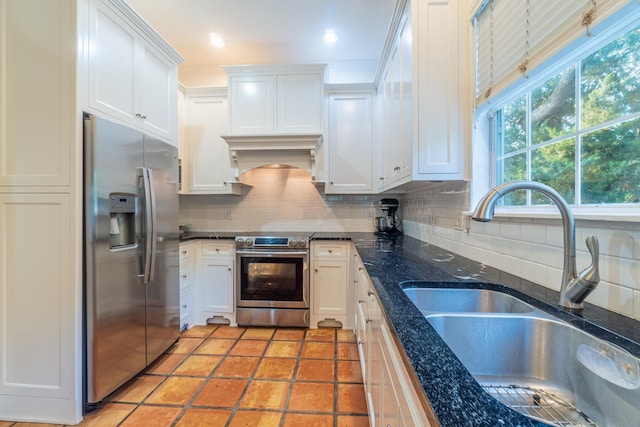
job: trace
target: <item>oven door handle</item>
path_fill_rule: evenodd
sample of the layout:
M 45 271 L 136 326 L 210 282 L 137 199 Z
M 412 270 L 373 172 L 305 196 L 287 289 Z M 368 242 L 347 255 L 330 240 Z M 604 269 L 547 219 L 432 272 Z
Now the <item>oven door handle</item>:
M 276 256 L 284 256 L 288 257 L 293 256 L 308 256 L 308 251 L 264 251 L 242 250 L 236 250 L 236 254 L 239 255 L 262 256 L 269 256 L 267 257 Z

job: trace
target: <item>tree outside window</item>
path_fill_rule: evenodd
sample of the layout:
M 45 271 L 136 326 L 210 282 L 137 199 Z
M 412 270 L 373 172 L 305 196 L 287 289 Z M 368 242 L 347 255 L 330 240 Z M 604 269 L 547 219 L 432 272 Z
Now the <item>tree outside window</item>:
M 496 112 L 496 183 L 526 179 L 542 182 L 557 190 L 569 203 L 586 205 L 603 204 L 631 204 L 640 202 L 640 27 L 638 27 L 525 93 L 517 96 Z M 511 193 L 504 201 L 504 205 L 534 205 L 551 203 L 546 197 L 524 192 Z

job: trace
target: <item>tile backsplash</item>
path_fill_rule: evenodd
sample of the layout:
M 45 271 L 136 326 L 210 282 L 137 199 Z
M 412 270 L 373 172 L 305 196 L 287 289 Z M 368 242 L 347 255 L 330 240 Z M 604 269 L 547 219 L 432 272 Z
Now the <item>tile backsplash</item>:
M 462 219 L 462 212 L 466 211 L 469 189 L 468 183 L 459 183 L 433 189 L 408 193 L 402 196 L 404 233 L 418 239 L 553 289 L 559 290 L 563 265 L 563 237 L 562 226 L 559 219 L 497 218 L 490 222 L 484 223 Z M 590 264 L 591 259 L 584 242 L 587 236 L 592 234 L 598 236 L 600 247 L 600 284 L 585 301 L 640 320 L 640 231 L 637 223 L 590 221 L 576 220 L 577 271 L 581 271 Z
M 186 195 L 180 196 L 180 222 L 192 230 L 241 231 L 340 231 L 369 232 L 374 230 L 373 218 L 378 215 L 377 204 L 381 197 L 374 195 L 326 195 L 312 183 L 308 172 L 295 168 L 278 169 L 258 168 L 242 174 L 242 181 L 254 186 L 243 190 L 242 196 L 227 195 L 223 196 Z

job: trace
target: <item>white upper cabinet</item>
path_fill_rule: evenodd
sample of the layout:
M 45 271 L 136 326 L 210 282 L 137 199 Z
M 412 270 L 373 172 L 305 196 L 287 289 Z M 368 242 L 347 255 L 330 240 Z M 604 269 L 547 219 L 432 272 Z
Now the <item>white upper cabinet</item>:
M 306 134 L 322 133 L 322 121 L 324 65 L 297 65 L 288 67 L 282 66 L 257 66 L 225 67 L 228 76 L 230 111 L 230 135 Z
M 110 116 L 115 119 L 153 134 L 169 142 L 176 144 L 177 136 L 177 65 L 182 59 L 172 49 L 163 49 L 151 39 L 143 37 L 132 20 L 133 15 L 127 13 L 128 9 L 119 7 L 119 2 L 95 0 L 90 11 L 89 35 L 91 47 L 89 55 L 89 107 Z
M 321 110 L 323 105 L 322 100 L 322 72 L 303 74 L 285 74 L 276 76 L 276 104 L 277 108 L 276 127 L 277 132 L 284 133 L 320 133 L 322 128 L 321 121 L 322 117 Z
M 466 61 L 461 55 L 467 55 L 466 45 L 467 40 L 463 29 L 469 27 L 463 24 L 458 1 L 452 0 L 435 2 L 424 0 L 416 0 L 412 10 L 419 23 L 417 43 L 414 47 L 414 71 L 418 77 L 415 82 L 414 93 L 414 137 L 418 144 L 418 154 L 414 159 L 414 177 L 426 179 L 464 179 L 463 162 L 463 148 L 467 132 L 465 113 L 468 105 L 461 101 L 461 86 L 466 87 L 470 78 L 463 71 L 463 65 Z
M 378 87 L 380 119 L 382 123 L 380 146 L 380 163 L 379 190 L 388 190 L 412 181 L 462 180 L 466 178 L 464 151 L 465 145 L 469 138 L 470 105 L 467 101 L 470 81 L 467 54 L 468 37 L 464 11 L 457 1 L 445 0 L 436 2 L 425 0 L 410 0 L 406 5 L 398 21 L 395 37 L 390 41 L 389 53 Z
M 232 99 L 230 115 L 231 119 L 231 134 L 266 134 L 275 132 L 274 113 L 274 92 L 275 80 L 273 75 L 253 75 L 251 76 L 230 76 L 229 81 L 230 95 Z
M 327 147 L 329 160 L 326 187 L 326 193 L 372 193 L 374 189 L 373 182 L 373 98 L 371 93 L 349 93 L 347 94 L 330 94 L 329 99 L 329 123 Z
M 230 154 L 228 144 L 220 137 L 228 132 L 228 105 L 226 93 L 212 89 L 195 88 L 186 90 L 183 126 L 184 137 L 180 142 L 180 146 L 183 176 L 181 194 L 241 194 L 240 184 L 229 182 L 233 180 Z

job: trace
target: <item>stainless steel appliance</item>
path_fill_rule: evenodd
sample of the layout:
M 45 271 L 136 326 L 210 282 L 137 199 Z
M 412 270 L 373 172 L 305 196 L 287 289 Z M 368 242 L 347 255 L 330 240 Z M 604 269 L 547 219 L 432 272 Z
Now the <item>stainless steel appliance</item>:
M 137 131 L 85 113 L 84 122 L 84 332 L 85 403 L 88 407 L 100 401 L 147 366 L 179 338 L 178 181 L 177 148 Z
M 309 268 L 308 264 L 309 254 L 309 238 L 305 236 L 293 236 L 287 237 L 254 235 L 254 236 L 236 236 L 236 268 L 237 272 L 236 285 L 236 320 L 239 325 L 288 326 L 309 327 L 310 305 Z
M 397 212 L 399 205 L 398 199 L 388 198 L 380 199 L 379 206 L 384 215 L 374 218 L 374 224 L 378 233 L 391 234 L 401 234 L 400 227 L 400 221 L 397 215 Z

